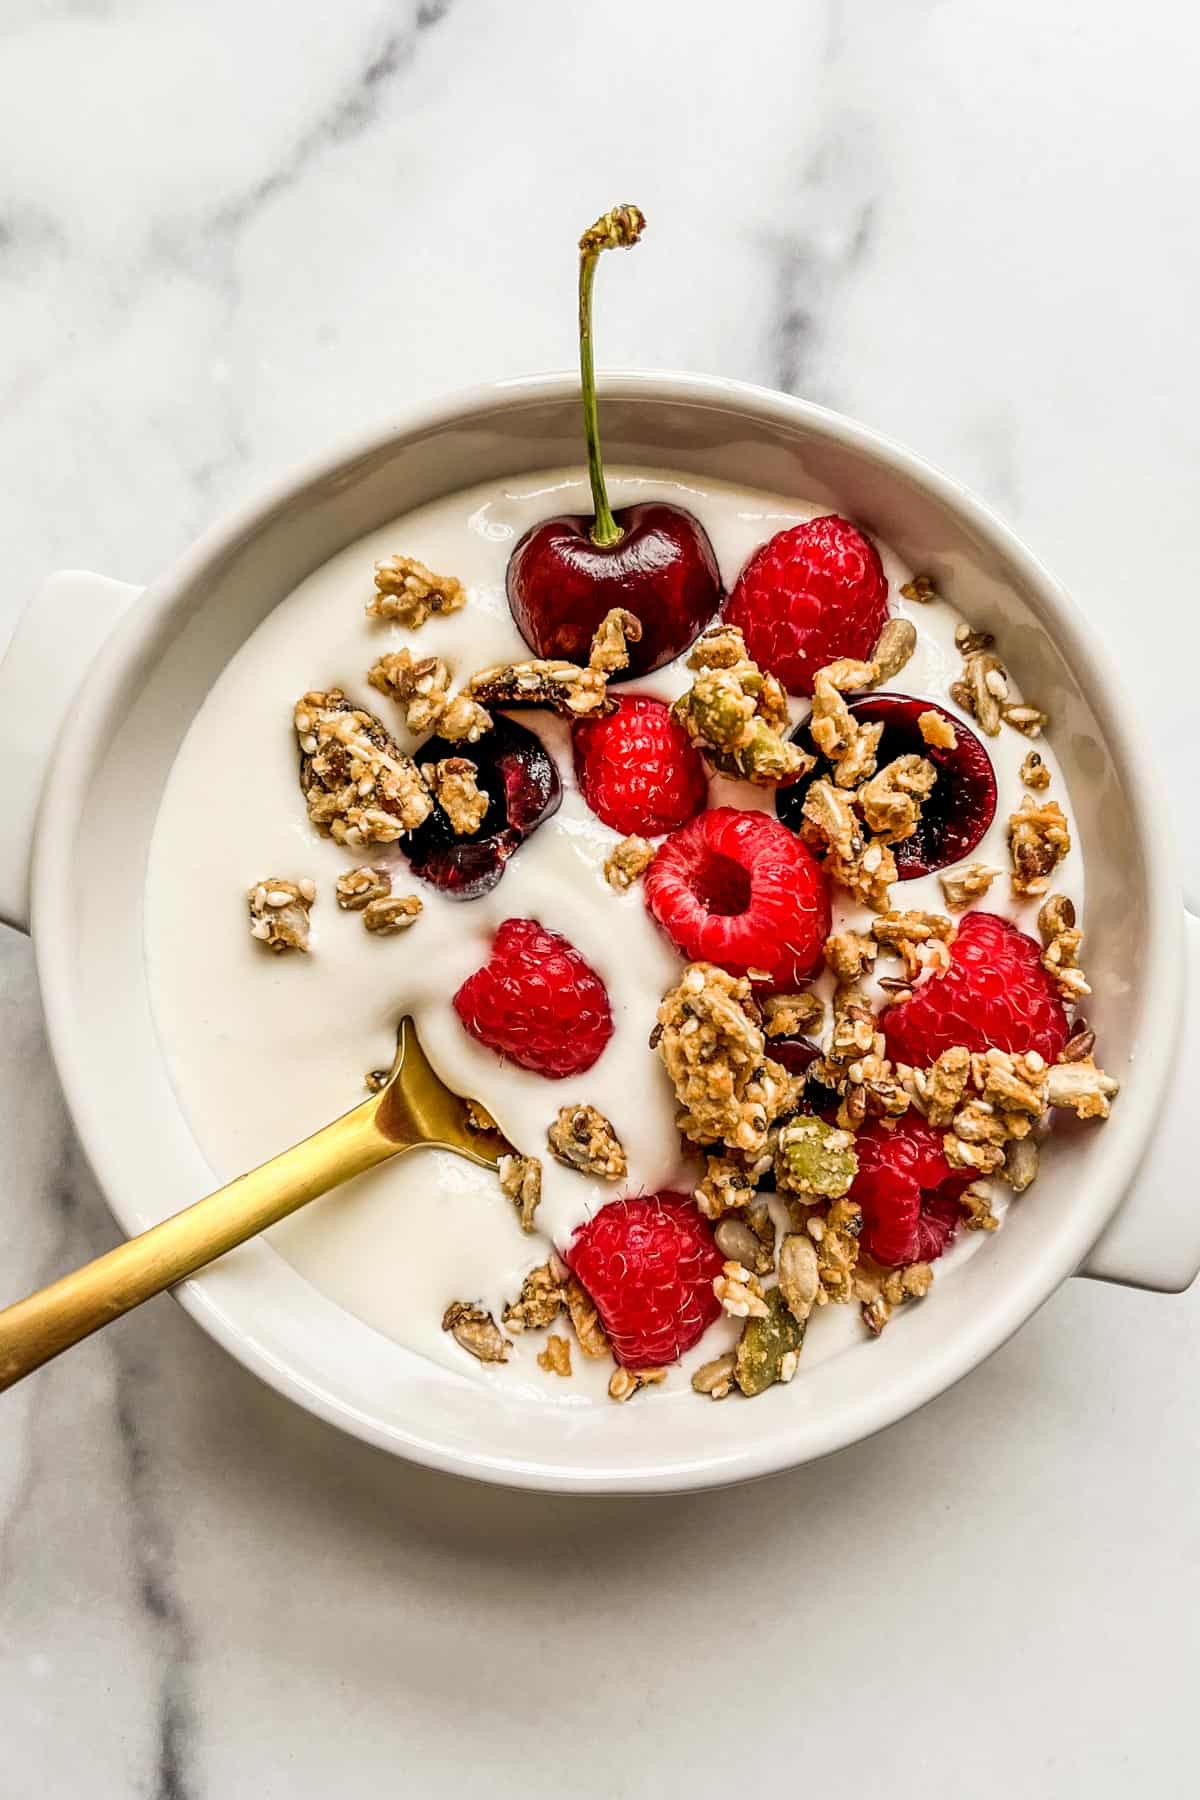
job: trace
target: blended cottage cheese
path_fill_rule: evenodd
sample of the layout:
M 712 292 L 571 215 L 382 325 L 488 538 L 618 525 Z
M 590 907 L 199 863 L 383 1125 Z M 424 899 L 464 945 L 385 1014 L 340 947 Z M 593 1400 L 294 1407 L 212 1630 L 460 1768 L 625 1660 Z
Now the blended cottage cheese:
M 270 1232 L 274 1247 L 321 1292 L 394 1341 L 469 1378 L 521 1388 L 543 1402 L 575 1406 L 603 1396 L 611 1366 L 574 1355 L 571 1381 L 544 1374 L 534 1362 L 544 1334 L 517 1336 L 508 1364 L 480 1366 L 439 1327 L 450 1299 L 477 1300 L 498 1317 L 526 1273 L 591 1213 L 622 1192 L 693 1188 L 702 1169 L 681 1150 L 673 1090 L 648 1040 L 661 994 L 678 979 L 681 959 L 644 910 L 640 882 L 625 896 L 613 892 L 601 871 L 618 836 L 591 814 L 575 788 L 568 722 L 543 711 L 516 713 L 554 756 L 563 784 L 563 806 L 521 846 L 495 889 L 473 902 L 449 898 L 413 877 L 398 845 L 344 850 L 311 826 L 300 791 L 292 706 L 307 689 L 338 687 L 412 749 L 399 708 L 368 686 L 367 670 L 380 654 L 406 646 L 447 659 L 456 684 L 477 668 L 530 655 L 510 616 L 504 588 L 507 559 L 526 528 L 558 512 L 591 510 L 585 473 L 570 468 L 485 484 L 421 508 L 356 542 L 310 576 L 259 626 L 213 687 L 178 753 L 162 802 L 149 860 L 145 940 L 157 1026 L 180 1101 L 217 1184 L 266 1159 L 363 1099 L 363 1073 L 392 1063 L 397 1019 L 411 1012 L 431 1062 L 452 1088 L 482 1101 L 520 1151 L 543 1158 L 544 1183 L 535 1236 L 523 1234 L 494 1174 L 440 1151 L 412 1152 L 313 1204 Z M 450 1002 L 460 983 L 485 961 L 499 922 L 525 915 L 564 935 L 604 978 L 615 1027 L 603 1056 L 583 1076 L 553 1082 L 504 1062 L 465 1033 Z M 777 531 L 830 510 L 776 495 L 617 468 L 607 474 L 614 506 L 664 499 L 694 511 L 710 534 L 727 591 L 752 550 Z M 953 639 L 961 615 L 946 602 L 909 603 L 898 592 L 912 574 L 878 539 L 893 610 L 917 625 L 917 652 L 888 689 L 930 698 L 966 721 L 948 694 L 963 665 Z M 470 593 L 466 609 L 412 631 L 366 618 L 374 562 L 399 550 L 461 580 Z M 589 1102 L 610 1119 L 629 1157 L 628 1183 L 608 1184 L 560 1166 L 546 1151 L 546 1131 L 561 1106 Z M 310 955 L 268 955 L 247 931 L 246 889 L 267 874 L 316 882 Z M 410 931 L 377 938 L 334 902 L 336 876 L 364 861 L 392 864 L 394 894 L 419 893 L 425 909 Z M 972 857 L 1008 871 L 1007 819 L 1025 793 L 1018 771 L 1029 741 L 1008 727 L 986 743 L 999 785 L 995 820 Z M 825 1307 L 812 1321 L 800 1369 L 864 1338 L 857 1307 Z M 735 1343 L 741 1321 L 720 1319 L 655 1394 L 686 1387 L 689 1371 Z M 692 681 L 684 658 L 619 690 L 675 699 Z M 772 791 L 714 778 L 711 803 L 773 810 Z M 894 905 L 946 910 L 936 874 L 895 886 Z M 1034 932 L 1038 902 L 1013 903 L 1004 873 L 982 903 Z M 1083 918 L 1083 872 L 1074 849 L 1054 877 Z M 963 1232 L 935 1270 L 940 1283 L 982 1240 Z M 834 930 L 870 917 L 835 888 Z M 1071 810 L 1052 747 L 1038 741 L 1057 799 Z M 804 699 L 790 701 L 794 721 L 809 711 Z M 998 1212 L 1008 1190 L 992 1183 Z

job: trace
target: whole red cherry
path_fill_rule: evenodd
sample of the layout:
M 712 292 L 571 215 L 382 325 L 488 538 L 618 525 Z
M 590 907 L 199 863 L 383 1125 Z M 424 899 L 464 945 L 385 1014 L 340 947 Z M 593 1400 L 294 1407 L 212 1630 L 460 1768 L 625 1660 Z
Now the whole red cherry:
M 642 640 L 630 647 L 630 663 L 620 680 L 648 673 L 679 656 L 714 616 L 722 600 L 720 574 L 711 542 L 702 525 L 689 511 L 665 502 L 646 502 L 613 512 L 609 502 L 601 457 L 591 329 L 591 301 L 596 261 L 605 249 L 633 246 L 646 223 L 636 206 L 618 206 L 606 214 L 580 238 L 579 314 L 582 405 L 594 514 L 562 514 L 531 528 L 519 541 L 509 561 L 506 586 L 510 610 L 523 637 L 539 657 L 586 662 L 593 634 L 608 611 L 622 606 L 642 623 Z

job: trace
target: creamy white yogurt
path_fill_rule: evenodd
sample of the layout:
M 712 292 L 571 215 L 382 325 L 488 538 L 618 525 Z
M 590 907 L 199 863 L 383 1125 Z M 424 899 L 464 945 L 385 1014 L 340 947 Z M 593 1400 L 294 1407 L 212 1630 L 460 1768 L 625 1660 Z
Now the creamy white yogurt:
M 459 680 L 478 667 L 528 655 L 504 599 L 509 552 L 528 526 L 554 513 L 589 508 L 585 476 L 571 469 L 477 487 L 413 512 L 347 548 L 308 578 L 259 627 L 217 681 L 182 744 L 166 787 L 149 859 L 145 938 L 156 1021 L 177 1093 L 217 1184 L 262 1161 L 362 1099 L 364 1072 L 391 1063 L 398 1017 L 411 1012 L 432 1062 L 451 1086 L 484 1102 L 519 1149 L 544 1157 L 544 1194 L 535 1237 L 523 1235 L 493 1176 L 441 1152 L 415 1152 L 313 1205 L 271 1232 L 276 1249 L 322 1292 L 395 1341 L 477 1379 L 516 1384 L 555 1404 L 581 1404 L 602 1393 L 608 1367 L 579 1369 L 571 1382 L 543 1374 L 533 1362 L 542 1334 L 518 1342 L 508 1365 L 480 1368 L 439 1329 L 450 1299 L 477 1300 L 497 1313 L 518 1292 L 523 1274 L 617 1192 L 693 1187 L 699 1169 L 681 1154 L 672 1090 L 647 1040 L 660 996 L 677 978 L 680 960 L 645 912 L 640 888 L 618 897 L 601 872 L 616 835 L 590 813 L 575 788 L 568 724 L 542 712 L 518 714 L 554 755 L 564 787 L 562 808 L 519 849 L 494 891 L 473 902 L 452 901 L 414 878 L 395 851 L 394 892 L 419 892 L 425 911 L 408 933 L 376 938 L 334 904 L 336 876 L 379 852 L 353 854 L 314 831 L 299 791 L 291 706 L 305 690 L 338 686 L 409 743 L 398 709 L 368 686 L 365 673 L 380 653 L 406 645 L 445 657 Z M 465 1034 L 449 1002 L 461 981 L 485 960 L 499 922 L 529 916 L 568 938 L 606 981 L 615 1029 L 602 1058 L 580 1078 L 551 1082 L 502 1061 Z M 830 509 L 717 483 L 612 470 L 613 504 L 665 498 L 693 510 L 710 533 L 727 589 L 754 548 L 777 530 Z M 460 578 L 470 591 L 467 609 L 412 632 L 366 619 L 374 561 L 399 550 Z M 910 604 L 898 594 L 911 572 L 881 543 L 893 610 L 914 619 L 917 654 L 891 688 L 931 698 L 961 717 L 947 691 L 962 667 L 953 639 L 959 614 L 946 603 Z M 610 1118 L 629 1156 L 630 1181 L 618 1188 L 560 1167 L 546 1153 L 545 1132 L 561 1105 L 590 1102 Z M 248 934 L 245 889 L 266 875 L 316 881 L 311 955 L 271 956 Z M 1011 729 L 987 741 L 999 787 L 996 820 L 974 855 L 1007 871 L 1006 816 L 1019 805 L 1025 740 Z M 861 1334 L 854 1308 L 824 1308 L 811 1330 L 804 1363 L 822 1358 Z M 629 686 L 672 700 L 691 680 L 683 660 Z M 936 875 L 894 889 L 897 904 L 945 910 Z M 770 792 L 716 779 L 713 803 L 771 808 Z M 985 903 L 1031 929 L 1036 905 L 1014 906 L 1002 877 Z M 732 1341 L 733 1326 L 718 1322 L 672 1380 Z M 1073 851 L 1055 883 L 1082 907 L 1082 870 Z M 937 1269 L 940 1281 L 980 1240 L 966 1233 Z M 1039 742 L 1061 804 L 1068 798 L 1051 749 Z M 835 924 L 864 922 L 860 908 L 835 904 Z

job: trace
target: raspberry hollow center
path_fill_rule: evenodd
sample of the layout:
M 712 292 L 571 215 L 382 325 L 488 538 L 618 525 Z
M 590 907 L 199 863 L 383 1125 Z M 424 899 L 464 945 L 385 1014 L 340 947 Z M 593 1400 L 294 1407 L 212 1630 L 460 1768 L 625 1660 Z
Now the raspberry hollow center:
M 752 896 L 751 877 L 741 864 L 719 853 L 708 853 L 698 865 L 691 876 L 689 884 L 698 902 L 709 914 L 727 917 L 739 916 L 749 910 Z

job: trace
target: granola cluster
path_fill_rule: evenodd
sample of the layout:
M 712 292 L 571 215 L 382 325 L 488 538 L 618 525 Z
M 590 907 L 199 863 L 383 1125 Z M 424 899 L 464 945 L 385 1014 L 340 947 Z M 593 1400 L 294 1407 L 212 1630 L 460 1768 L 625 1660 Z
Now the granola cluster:
M 315 883 L 307 879 L 296 882 L 283 878 L 271 876 L 255 884 L 247 893 L 251 936 L 276 954 L 294 950 L 306 953 L 309 949 L 310 927 L 309 916 L 316 897 Z
M 774 786 L 797 779 L 815 766 L 815 760 L 787 738 L 789 719 L 786 694 L 775 676 L 763 672 L 749 657 L 741 631 L 722 624 L 701 634 L 687 661 L 696 676 L 689 690 L 674 703 L 673 714 L 714 769 L 759 785 Z
M 628 1172 L 626 1153 L 608 1119 L 591 1105 L 577 1105 L 562 1107 L 547 1133 L 549 1148 L 556 1159 L 567 1166 L 608 1181 L 622 1180 Z
M 410 629 L 420 628 L 431 616 L 454 613 L 466 605 L 466 591 L 456 578 L 435 574 L 416 558 L 397 554 L 375 564 L 375 592 L 367 606 L 368 616 L 374 619 L 397 623 Z
M 418 766 L 401 751 L 379 720 L 351 705 L 340 689 L 307 692 L 294 708 L 294 725 L 300 750 L 300 784 L 312 823 L 323 833 L 350 847 L 393 842 L 415 830 L 432 812 L 434 800 Z
M 1007 672 L 994 650 L 994 639 L 991 633 L 972 629 L 964 623 L 956 628 L 955 641 L 963 660 L 962 675 L 950 687 L 951 698 L 974 718 L 987 735 L 998 736 L 1004 722 L 1031 739 L 1040 736 L 1047 723 L 1047 716 L 1038 706 L 1014 701 L 1011 696 Z
M 682 1108 L 676 1123 L 685 1137 L 698 1144 L 723 1143 L 734 1151 L 753 1156 L 765 1150 L 769 1127 L 793 1102 L 795 1083 L 785 1070 L 766 1055 L 766 1038 L 751 998 L 751 984 L 708 963 L 689 964 L 677 986 L 667 992 L 659 1008 L 651 1043 L 659 1052 Z

